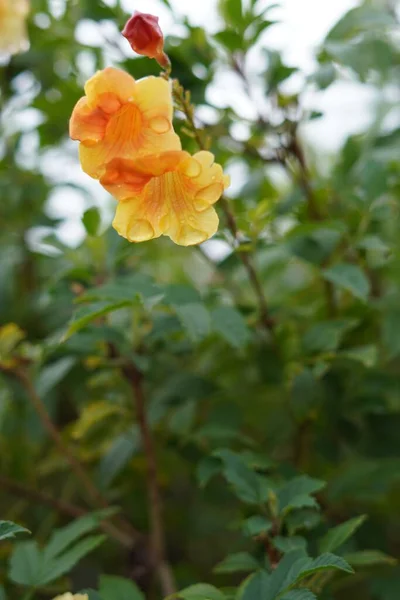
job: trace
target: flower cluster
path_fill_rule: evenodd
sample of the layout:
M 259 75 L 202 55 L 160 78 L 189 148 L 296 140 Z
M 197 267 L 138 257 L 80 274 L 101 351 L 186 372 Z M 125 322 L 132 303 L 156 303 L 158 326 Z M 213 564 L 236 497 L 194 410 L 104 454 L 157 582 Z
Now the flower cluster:
M 28 41 L 26 27 L 26 20 L 29 10 L 29 5 L 28 0 L 0 0 L 0 53 L 13 54 L 27 49 L 29 44 Z
M 229 182 L 220 165 L 214 163 L 214 157 L 210 152 L 202 151 L 192 156 L 182 150 L 181 142 L 173 128 L 172 82 L 164 77 L 150 76 L 137 81 L 125 71 L 110 67 L 96 73 L 85 85 L 85 96 L 75 105 L 70 122 L 70 137 L 81 142 L 79 152 L 82 169 L 101 184 L 119 201 L 113 225 L 120 235 L 132 242 L 140 242 L 167 235 L 176 243 L 184 246 L 201 243 L 213 235 L 218 229 L 218 217 L 213 205 L 221 196 Z M 163 40 L 156 16 L 135 14 L 125 27 L 124 34 L 138 52 L 157 59 L 163 65 Z

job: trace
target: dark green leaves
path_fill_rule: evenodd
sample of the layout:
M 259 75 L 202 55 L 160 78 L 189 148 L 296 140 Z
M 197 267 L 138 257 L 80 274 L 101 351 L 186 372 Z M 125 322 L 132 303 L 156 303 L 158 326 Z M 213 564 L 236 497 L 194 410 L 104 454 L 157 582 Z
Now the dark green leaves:
M 16 537 L 16 534 L 25 533 L 29 533 L 31 532 L 27 529 L 12 522 L 8 521 L 0 521 L 0 541 L 7 539 L 14 538 Z
M 241 501 L 251 504 L 259 504 L 266 501 L 268 493 L 268 484 L 266 480 L 249 468 L 244 460 L 240 456 L 229 450 L 219 450 L 214 452 L 214 455 L 222 460 L 223 464 L 223 473 L 226 479 L 231 486 L 233 491 Z
M 92 207 L 86 210 L 82 218 L 82 221 L 87 233 L 91 236 L 95 236 L 98 235 L 101 223 L 101 218 L 99 209 L 96 207 Z
M 258 561 L 250 554 L 246 552 L 239 552 L 239 553 L 228 555 L 223 561 L 216 565 L 214 569 L 215 573 L 230 573 L 252 571 L 257 570 L 260 566 Z
M 340 525 L 334 528 L 330 529 L 320 541 L 319 546 L 321 552 L 332 552 L 338 548 L 350 538 L 365 521 L 367 517 L 363 514 L 362 516 L 351 519 Z
M 190 586 L 178 592 L 177 596 L 183 600 L 225 600 L 225 597 L 223 593 L 213 586 L 205 583 L 199 583 Z
M 340 263 L 324 271 L 323 275 L 325 279 L 333 283 L 337 286 L 349 292 L 357 298 L 365 302 L 368 298 L 370 291 L 370 284 L 368 279 L 360 267 L 349 263 Z
M 316 501 L 311 495 L 319 491 L 325 486 L 325 482 L 305 476 L 296 477 L 280 487 L 277 494 L 279 509 L 282 514 L 286 514 L 292 510 L 298 508 L 318 508 L 318 505 Z
M 100 575 L 99 592 L 102 600 L 142 600 L 146 599 L 144 595 L 133 581 L 121 577 L 106 575 Z
M 68 572 L 84 557 L 105 541 L 105 536 L 97 535 L 82 537 L 87 533 L 98 527 L 102 519 L 109 515 L 111 511 L 101 511 L 83 517 L 67 526 L 54 532 L 47 546 L 42 550 L 35 541 L 23 542 L 16 545 L 10 559 L 10 579 L 16 583 L 27 586 L 36 587 L 45 585 L 57 579 Z
M 220 306 L 212 312 L 212 320 L 214 329 L 230 344 L 234 347 L 239 349 L 244 347 L 250 339 L 251 335 L 249 330 L 241 314 L 234 307 Z

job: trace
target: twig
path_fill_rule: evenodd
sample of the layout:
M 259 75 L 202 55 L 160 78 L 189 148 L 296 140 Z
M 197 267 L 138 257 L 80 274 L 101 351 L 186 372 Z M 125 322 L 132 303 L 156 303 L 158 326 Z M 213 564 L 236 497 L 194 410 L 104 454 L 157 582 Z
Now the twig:
M 65 501 L 57 499 L 46 493 L 27 486 L 4 476 L 0 475 L 0 487 L 5 490 L 26 500 L 31 500 L 48 506 L 60 513 L 76 518 L 83 516 L 88 513 L 85 509 Z
M 93 483 L 81 464 L 69 447 L 64 441 L 59 431 L 52 421 L 43 402 L 37 393 L 29 377 L 23 368 L 19 367 L 12 369 L 6 369 L 5 372 L 17 378 L 24 388 L 30 401 L 35 409 L 45 429 L 63 457 L 67 460 L 72 470 L 80 482 L 92 504 L 96 507 L 101 508 L 108 508 L 109 504 Z M 124 545 L 131 548 L 142 536 L 127 520 L 116 517 L 121 526 L 121 530 L 110 523 L 106 524 L 108 532 L 114 537 L 118 536 L 120 540 L 124 539 Z
M 270 315 L 267 300 L 264 293 L 263 288 L 255 267 L 248 252 L 243 252 L 236 247 L 239 257 L 247 272 L 250 281 L 257 296 L 262 324 L 268 333 L 274 335 L 275 333 L 275 323 Z M 199 148 L 202 150 L 207 150 L 207 143 L 196 125 L 194 117 L 194 108 L 190 101 L 190 94 L 184 90 L 176 79 L 173 88 L 175 98 L 178 108 L 182 111 L 186 118 L 187 123 L 191 130 Z M 230 208 L 228 199 L 222 195 L 220 200 L 220 204 L 225 215 L 227 225 L 234 239 L 237 247 L 240 243 L 240 237 L 236 219 Z
M 142 375 L 135 365 L 131 364 L 123 370 L 125 376 L 132 386 L 135 401 L 136 413 L 144 451 L 146 456 L 147 472 L 147 487 L 150 515 L 151 537 L 151 546 L 153 555 L 154 565 L 159 578 L 162 591 L 165 596 L 169 596 L 177 592 L 172 571 L 167 559 L 165 533 L 163 514 L 163 504 L 158 481 L 157 459 L 152 435 L 147 418 L 146 411 L 146 405 L 142 382 Z
M 48 506 L 60 513 L 76 518 L 86 515 L 89 511 L 81 507 L 65 501 L 57 499 L 46 493 L 35 489 L 3 476 L 0 476 L 0 487 L 5 490 L 24 499 L 43 504 Z M 107 521 L 103 521 L 100 525 L 101 529 L 126 548 L 132 548 L 132 537 L 116 528 Z

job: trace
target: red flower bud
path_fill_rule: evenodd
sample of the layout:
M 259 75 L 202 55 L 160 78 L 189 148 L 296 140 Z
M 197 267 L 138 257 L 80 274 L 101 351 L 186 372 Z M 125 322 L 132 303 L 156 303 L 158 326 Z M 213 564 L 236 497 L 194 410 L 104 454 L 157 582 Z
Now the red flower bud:
M 157 60 L 160 65 L 165 68 L 169 65 L 169 60 L 163 49 L 164 47 L 164 36 L 158 23 L 159 18 L 153 15 L 136 11 L 128 21 L 123 29 L 122 34 L 129 42 L 133 50 L 137 53 Z

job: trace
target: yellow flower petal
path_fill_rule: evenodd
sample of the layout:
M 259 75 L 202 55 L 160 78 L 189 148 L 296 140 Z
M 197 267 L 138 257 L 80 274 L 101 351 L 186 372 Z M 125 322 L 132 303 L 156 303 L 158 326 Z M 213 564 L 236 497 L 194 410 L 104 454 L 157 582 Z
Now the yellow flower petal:
M 28 0 L 0 0 L 0 53 L 14 54 L 18 52 L 26 50 L 29 46 L 26 28 L 26 17 L 29 12 L 29 4 Z
M 113 225 L 120 235 L 133 242 L 146 241 L 166 234 L 177 244 L 186 246 L 200 243 L 208 239 L 218 230 L 218 216 L 212 205 L 219 199 L 227 183 L 221 166 L 213 162 L 214 158 L 212 154 L 202 152 L 192 157 L 185 151 L 171 151 L 139 158 L 135 161 L 116 159 L 110 163 L 100 181 L 105 188 L 119 201 Z
M 70 122 L 70 136 L 80 141 L 80 158 L 83 170 L 94 178 L 99 178 L 103 173 L 106 165 L 115 158 L 127 158 L 132 159 L 159 152 L 182 149 L 179 138 L 174 132 L 172 126 L 172 97 L 170 84 L 162 77 L 149 77 L 137 82 L 128 74 L 116 68 L 108 68 L 95 74 L 85 85 L 86 96 L 79 101 L 75 107 Z

